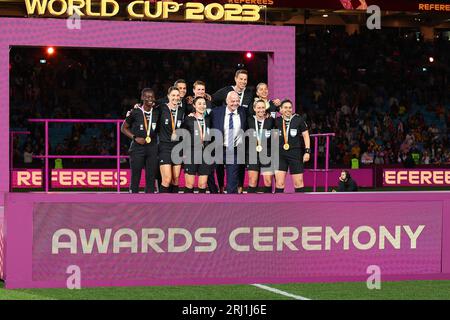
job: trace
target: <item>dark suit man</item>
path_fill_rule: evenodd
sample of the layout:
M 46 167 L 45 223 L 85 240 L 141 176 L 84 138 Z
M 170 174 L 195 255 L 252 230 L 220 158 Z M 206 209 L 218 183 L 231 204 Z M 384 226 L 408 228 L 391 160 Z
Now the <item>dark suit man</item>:
M 235 76 L 235 86 L 227 86 L 219 90 L 212 95 L 212 103 L 216 106 L 221 106 L 225 104 L 227 95 L 230 91 L 234 91 L 238 93 L 239 97 L 239 103 L 241 107 L 243 107 L 247 114 L 247 117 L 251 115 L 253 111 L 254 93 L 247 88 L 248 78 L 248 74 L 247 70 L 241 69 L 236 71 Z
M 238 193 L 239 174 L 245 164 L 238 164 L 237 158 L 238 146 L 241 147 L 244 142 L 242 131 L 245 131 L 247 127 L 246 118 L 247 118 L 245 109 L 239 106 L 240 102 L 239 96 L 235 91 L 231 91 L 227 94 L 226 101 L 226 106 L 217 107 L 212 110 L 211 114 L 212 124 L 212 128 L 216 129 L 221 131 L 223 136 L 224 162 L 226 166 L 227 182 L 226 190 L 228 194 L 234 193 Z M 218 177 L 220 181 L 220 172 L 223 171 L 223 165 L 217 165 Z

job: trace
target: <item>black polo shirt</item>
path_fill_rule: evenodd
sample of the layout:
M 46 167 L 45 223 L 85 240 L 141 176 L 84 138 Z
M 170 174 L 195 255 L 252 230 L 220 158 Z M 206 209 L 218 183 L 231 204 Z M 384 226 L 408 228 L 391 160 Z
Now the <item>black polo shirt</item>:
M 289 125 L 289 121 L 285 121 L 286 131 L 289 126 L 289 131 L 287 132 L 288 138 L 288 142 L 290 149 L 298 149 L 304 146 L 304 142 L 303 140 L 302 133 L 308 130 L 308 126 L 302 117 L 297 114 L 294 114 L 291 119 Z M 279 138 L 280 150 L 284 151 L 283 146 L 285 143 L 283 128 L 283 117 L 279 117 L 275 119 L 275 128 L 279 130 L 279 134 L 280 140 Z
M 172 127 L 171 117 L 175 117 L 176 113 L 175 126 L 175 130 L 180 128 L 184 120 L 185 116 L 185 111 L 184 107 L 178 107 L 178 112 L 175 110 L 170 110 L 167 105 L 160 105 L 159 108 L 160 109 L 159 128 L 158 137 L 159 135 L 159 141 L 165 143 L 171 143 L 171 137 L 173 132 Z
M 183 128 L 189 131 L 191 138 L 191 148 L 194 148 L 195 145 L 201 145 L 201 140 L 199 124 L 200 124 L 201 130 L 204 130 L 203 135 L 204 142 L 203 145 L 205 146 L 211 142 L 205 140 L 209 140 L 211 124 L 211 117 L 207 115 L 203 118 L 197 120 L 195 117 L 191 116 L 186 117 L 182 125 Z
M 274 127 L 274 119 L 270 117 L 264 120 L 264 124 L 262 134 L 262 145 L 267 147 L 270 148 L 272 131 L 271 131 Z M 248 117 L 247 122 L 248 129 L 252 129 L 254 132 L 249 138 L 249 139 L 253 139 L 257 139 L 256 133 L 257 135 L 255 124 L 255 119 L 252 115 L 251 117 Z M 258 129 L 259 130 L 260 130 L 262 123 L 262 121 L 257 121 Z M 256 146 L 256 142 L 255 140 L 255 144 Z M 250 144 L 247 145 L 250 146 Z
M 130 127 L 130 131 L 137 137 L 146 138 L 147 136 L 146 128 L 144 122 L 144 115 L 145 113 L 147 124 L 150 120 L 150 114 L 152 119 L 151 121 L 150 136 L 152 140 L 151 143 L 152 144 L 157 142 L 157 135 L 160 116 L 160 112 L 159 108 L 153 108 L 151 113 L 149 112 L 143 112 L 141 108 L 137 108 L 132 110 L 128 117 L 125 120 Z

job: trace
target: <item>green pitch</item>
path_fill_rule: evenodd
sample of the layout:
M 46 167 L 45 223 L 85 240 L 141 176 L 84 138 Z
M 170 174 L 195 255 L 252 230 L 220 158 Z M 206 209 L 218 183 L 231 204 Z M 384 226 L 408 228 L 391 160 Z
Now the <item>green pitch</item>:
M 450 300 L 450 281 L 418 281 L 382 282 L 380 290 L 368 290 L 365 283 L 358 282 L 350 283 L 322 283 L 267 285 L 268 287 L 280 290 L 276 293 L 250 285 L 199 286 L 155 287 L 131 287 L 109 288 L 89 288 L 77 290 L 61 289 L 31 289 L 9 290 L 4 289 L 4 284 L 0 281 L 0 300 L 13 299 L 25 300 L 64 299 L 78 300 L 85 299 L 107 299 L 172 300 L 275 300 L 294 299 L 281 293 L 314 300 L 328 300 L 385 299 L 443 299 Z

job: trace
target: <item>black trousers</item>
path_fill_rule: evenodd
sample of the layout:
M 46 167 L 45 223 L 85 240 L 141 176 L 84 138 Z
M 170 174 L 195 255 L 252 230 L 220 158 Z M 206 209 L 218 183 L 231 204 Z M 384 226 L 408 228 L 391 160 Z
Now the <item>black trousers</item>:
M 223 165 L 216 165 L 216 171 L 218 183 L 219 187 L 223 188 L 224 186 L 224 180 L 225 166 Z M 241 165 L 239 166 L 238 179 L 238 185 L 239 187 L 243 187 L 244 182 L 245 178 L 245 165 Z M 208 186 L 211 180 L 211 185 L 214 181 L 214 185 L 215 185 L 214 172 L 208 177 Z
M 224 187 L 224 181 L 225 169 L 227 176 L 227 184 L 226 189 L 228 194 L 237 193 L 239 187 L 243 187 L 244 180 L 245 176 L 245 164 L 237 164 L 238 157 L 237 156 L 237 148 L 234 148 L 233 152 L 233 156 L 232 163 L 227 163 L 227 151 L 224 147 L 223 156 L 224 154 L 224 162 L 227 165 L 216 165 L 216 169 L 219 187 Z
M 210 191 L 210 193 L 218 193 L 218 189 L 216 184 L 215 177 L 217 174 L 217 180 L 219 188 L 223 189 L 224 187 L 225 166 L 222 164 L 215 164 L 209 176 L 208 177 L 208 187 Z M 245 165 L 238 165 L 238 182 L 237 180 L 238 187 L 243 187 L 245 178 Z M 226 152 L 225 148 L 223 153 L 225 158 Z
M 152 144 L 140 145 L 134 142 L 132 146 L 129 151 L 130 158 L 131 176 L 130 193 L 139 193 L 139 183 L 141 179 L 141 172 L 145 167 L 145 179 L 146 183 L 145 190 L 146 193 L 155 193 L 155 179 L 158 169 L 158 146 L 156 143 L 150 143 Z
M 207 182 L 208 188 L 211 194 L 217 194 L 219 191 L 215 181 L 215 171 L 216 165 L 213 165 L 212 168 L 211 172 L 208 176 L 208 178 Z

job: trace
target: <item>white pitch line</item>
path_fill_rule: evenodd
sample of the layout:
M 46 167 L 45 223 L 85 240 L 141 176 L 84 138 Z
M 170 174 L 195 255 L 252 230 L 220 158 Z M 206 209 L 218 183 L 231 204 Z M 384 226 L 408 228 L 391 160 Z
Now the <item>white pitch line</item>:
M 310 300 L 308 298 L 292 294 L 278 289 L 267 286 L 260 284 L 252 284 L 252 285 L 261 289 L 265 290 L 281 295 L 285 296 L 290 297 L 297 300 Z

